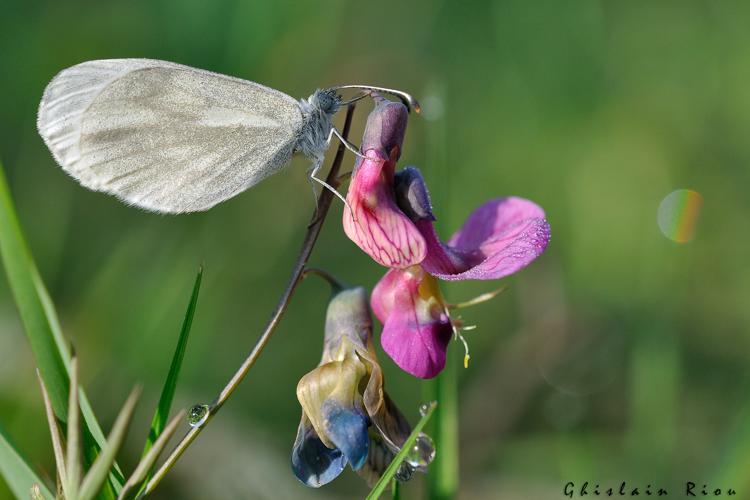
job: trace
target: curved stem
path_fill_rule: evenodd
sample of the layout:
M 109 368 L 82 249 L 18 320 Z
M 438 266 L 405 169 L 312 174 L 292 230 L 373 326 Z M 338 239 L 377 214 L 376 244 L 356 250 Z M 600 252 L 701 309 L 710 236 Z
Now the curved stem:
M 311 275 L 315 275 L 325 280 L 331 287 L 334 292 L 338 292 L 344 288 L 344 285 L 330 273 L 322 269 L 316 268 L 306 268 L 301 275 L 300 280 L 304 280 Z
M 209 408 L 209 413 L 203 425 L 190 429 L 175 447 L 162 465 L 149 482 L 143 494 L 148 494 L 155 488 L 184 452 L 211 420 L 240 384 L 256 361 L 271 337 L 288 306 L 301 277 L 321 230 L 334 195 L 328 190 L 322 190 L 318 199 L 317 208 L 308 227 L 298 256 L 286 287 L 264 330 L 250 353 L 216 398 Z M 326 181 L 334 187 L 338 187 L 338 173 L 344 157 L 345 147 L 343 143 L 339 146 L 328 175 Z M 350 128 L 355 105 L 353 103 L 348 106 L 342 135 L 347 138 Z

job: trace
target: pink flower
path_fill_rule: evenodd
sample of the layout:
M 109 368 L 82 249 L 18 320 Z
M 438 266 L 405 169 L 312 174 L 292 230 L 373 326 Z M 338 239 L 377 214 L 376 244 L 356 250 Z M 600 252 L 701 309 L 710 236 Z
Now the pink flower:
M 439 240 L 434 228 L 432 210 L 424 181 L 419 170 L 409 166 L 397 175 L 395 192 L 398 202 L 411 217 L 427 245 L 427 253 L 422 265 L 430 274 L 444 280 L 460 280 L 473 279 L 482 280 L 497 279 L 513 274 L 526 266 L 543 253 L 550 239 L 550 228 L 542 208 L 528 200 L 516 197 L 497 198 L 484 203 L 474 210 L 459 230 L 445 243 Z
M 426 273 L 422 267 L 417 265 L 403 270 L 390 269 L 374 288 L 371 299 L 372 310 L 384 326 L 381 336 L 381 344 L 384 350 L 402 369 L 420 378 L 432 378 L 445 367 L 447 346 L 452 334 L 452 325 L 436 279 Z
M 472 212 L 459 230 L 446 242 L 439 240 L 433 225 L 435 219 L 426 186 L 420 171 L 412 166 L 394 174 L 405 130 L 407 113 L 404 105 L 379 98 L 376 108 L 369 116 L 362 146 L 365 158 L 358 161 L 353 172 L 347 200 L 352 210 L 344 212 L 344 229 L 349 238 L 377 262 L 391 268 L 375 287 L 372 298 L 372 309 L 384 325 L 381 341 L 384 350 L 404 370 L 418 377 L 431 379 L 444 368 L 447 346 L 453 327 L 436 280 L 499 279 L 519 271 L 543 253 L 550 239 L 550 227 L 541 208 L 531 201 L 516 197 L 496 198 L 484 203 Z
M 426 252 L 425 240 L 415 225 L 397 206 L 393 191 L 395 165 L 400 153 L 408 115 L 405 105 L 376 97 L 377 105 L 369 116 L 361 147 L 365 159 L 357 159 L 347 196 L 347 201 L 351 210 L 344 210 L 343 219 L 344 230 L 348 237 L 377 262 L 387 267 L 403 268 L 420 263 L 425 258 Z

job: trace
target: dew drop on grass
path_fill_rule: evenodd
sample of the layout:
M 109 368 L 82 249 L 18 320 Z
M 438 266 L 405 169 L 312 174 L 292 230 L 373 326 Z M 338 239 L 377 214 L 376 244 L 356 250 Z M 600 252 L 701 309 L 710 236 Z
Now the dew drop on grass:
M 192 427 L 199 427 L 203 425 L 207 419 L 209 412 L 209 406 L 205 404 L 196 404 L 189 409 L 187 416 L 188 424 Z
M 406 456 L 405 461 L 407 463 L 414 468 L 424 470 L 434 459 L 436 454 L 434 444 L 431 438 L 427 435 L 421 432 Z
M 419 408 L 419 412 L 422 417 L 426 416 L 429 411 L 436 405 L 436 401 L 432 401 L 427 403 L 422 404 Z
M 412 477 L 414 470 L 414 468 L 406 462 L 402 462 L 394 475 L 396 479 L 400 482 L 408 482 Z

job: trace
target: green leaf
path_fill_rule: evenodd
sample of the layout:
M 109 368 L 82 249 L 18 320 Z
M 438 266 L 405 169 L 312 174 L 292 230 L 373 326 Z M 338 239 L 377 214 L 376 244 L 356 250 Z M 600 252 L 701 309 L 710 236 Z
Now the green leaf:
M 5 177 L 0 163 L 0 250 L 9 282 L 37 364 L 48 391 L 53 408 L 59 420 L 65 421 L 67 417 L 67 404 L 69 381 L 65 364 L 55 341 L 51 323 L 48 318 L 39 291 L 44 288 L 25 241 L 14 208 Z
M 52 407 L 57 418 L 62 422 L 67 421 L 71 353 L 63 335 L 53 304 L 37 270 L 19 223 L 2 167 L 0 162 L 0 254 L 7 276 L 35 361 L 48 392 Z M 99 450 L 107 442 L 84 392 L 79 390 L 80 405 L 85 425 L 83 436 L 86 464 L 92 463 Z M 120 469 L 116 465 L 109 494 L 105 494 L 105 498 L 114 498 L 123 481 Z
M 17 498 L 28 498 L 33 486 L 37 484 L 42 497 L 51 500 L 55 497 L 10 442 L 4 430 L 0 426 L 0 473 L 4 478 L 11 491 L 14 493 Z
M 37 376 L 43 397 L 44 404 L 53 447 L 57 472 L 59 480 L 63 488 L 67 488 L 67 475 L 62 443 L 62 437 L 61 437 L 57 421 L 55 417 L 47 391 L 38 369 L 37 370 Z
M 429 406 L 429 408 L 414 428 L 410 435 L 404 443 L 399 452 L 394 458 L 379 480 L 367 496 L 367 500 L 376 500 L 381 496 L 388 486 L 390 481 L 393 479 L 399 467 L 414 444 L 417 438 L 425 425 L 429 420 L 435 410 L 437 403 L 433 401 Z
M 119 414 L 107 439 L 107 444 L 102 448 L 101 452 L 92 465 L 81 484 L 78 500 L 91 500 L 102 487 L 114 463 L 117 454 L 127 433 L 140 392 L 139 388 L 135 388 L 131 393 Z
M 65 480 L 63 483 L 66 497 L 76 499 L 81 475 L 80 450 L 80 416 L 78 400 L 78 363 L 76 358 L 72 359 L 70 386 L 71 387 L 68 408 L 69 408 L 68 419 L 66 459 L 66 467 Z
M 151 447 L 163 430 L 168 419 L 176 387 L 177 381 L 179 375 L 186 349 L 188 339 L 197 303 L 203 272 L 203 266 L 201 266 L 198 271 L 194 284 L 191 297 L 185 315 L 175 351 L 173 355 L 170 368 L 164 384 L 158 405 L 152 421 L 150 431 L 144 449 L 142 456 L 146 455 Z

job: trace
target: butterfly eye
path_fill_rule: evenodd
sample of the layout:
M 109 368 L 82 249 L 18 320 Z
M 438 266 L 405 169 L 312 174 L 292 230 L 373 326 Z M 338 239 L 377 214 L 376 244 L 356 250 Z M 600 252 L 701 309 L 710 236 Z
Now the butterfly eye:
M 340 104 L 341 100 L 340 96 L 333 90 L 327 90 L 319 92 L 319 102 L 321 110 L 327 114 L 332 114 L 336 112 Z

